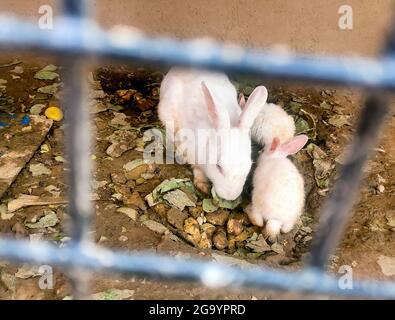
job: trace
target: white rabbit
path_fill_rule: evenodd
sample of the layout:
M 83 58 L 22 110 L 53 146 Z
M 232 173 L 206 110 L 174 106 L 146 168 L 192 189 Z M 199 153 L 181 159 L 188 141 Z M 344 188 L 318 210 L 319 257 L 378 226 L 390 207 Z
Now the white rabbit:
M 267 100 L 267 89 L 262 86 L 256 88 L 249 98 L 242 112 L 238 103 L 236 89 L 224 73 L 193 69 L 181 68 L 172 68 L 163 79 L 160 90 L 160 101 L 158 107 L 159 117 L 166 127 L 166 131 L 170 131 L 173 125 L 176 136 L 174 140 L 177 147 L 183 146 L 185 150 L 184 159 L 193 166 L 194 180 L 195 185 L 206 194 L 209 190 L 209 184 L 208 179 L 212 181 L 217 195 L 228 200 L 234 200 L 241 194 L 245 181 L 251 167 L 251 140 L 249 132 L 254 120 Z M 195 138 L 181 142 L 177 140 L 177 132 L 190 130 Z M 201 161 L 202 155 L 206 154 L 215 161 Z M 202 129 L 207 134 L 202 136 Z
M 295 125 L 293 117 L 287 114 L 285 110 L 281 106 L 271 103 L 267 103 L 262 109 L 258 116 L 256 117 L 253 125 L 251 129 L 251 139 L 258 143 L 262 146 L 266 146 L 270 145 L 274 137 L 279 138 L 281 144 L 289 140 L 294 136 L 295 132 Z M 242 108 L 245 103 L 244 97 L 241 93 L 240 98 L 240 105 Z
M 274 138 L 271 144 L 260 156 L 258 160 L 258 165 L 253 178 L 253 183 L 252 202 L 249 208 L 246 210 L 250 220 L 254 225 L 263 227 L 265 221 L 266 222 L 264 234 L 271 239 L 275 238 L 280 232 L 285 233 L 291 231 L 301 214 L 304 206 L 305 195 L 304 190 L 304 181 L 302 176 L 296 167 L 287 156 L 298 152 L 306 143 L 309 138 L 305 135 L 297 135 L 287 142 L 281 145 L 278 138 Z

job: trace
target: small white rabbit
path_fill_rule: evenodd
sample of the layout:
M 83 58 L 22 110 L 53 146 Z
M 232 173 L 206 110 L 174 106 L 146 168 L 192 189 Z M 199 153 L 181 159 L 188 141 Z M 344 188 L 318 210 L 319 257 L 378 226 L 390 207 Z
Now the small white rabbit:
M 262 109 L 258 116 L 257 116 L 251 129 L 251 139 L 262 146 L 266 146 L 270 145 L 274 137 L 276 137 L 283 143 L 291 139 L 295 133 L 295 125 L 293 117 L 287 114 L 287 113 L 281 106 L 271 103 L 267 103 Z M 241 108 L 245 103 L 245 98 L 241 93 L 239 97 Z
M 245 181 L 251 167 L 251 145 L 250 130 L 255 118 L 259 113 L 266 102 L 268 93 L 265 87 L 261 86 L 256 88 L 250 96 L 243 110 L 239 107 L 236 89 L 224 73 L 193 69 L 181 68 L 172 68 L 163 79 L 160 90 L 160 101 L 158 107 L 159 117 L 169 132 L 172 125 L 176 134 L 174 141 L 177 147 L 184 146 L 184 160 L 193 166 L 194 180 L 195 185 L 206 194 L 209 190 L 209 184 L 208 179 L 212 181 L 216 193 L 222 198 L 229 200 L 234 200 L 241 194 Z M 195 139 L 184 140 L 180 143 L 177 139 L 177 133 L 186 129 L 190 130 Z M 215 161 L 201 161 L 200 154 L 207 154 L 210 158 L 215 155 Z M 206 135 L 202 138 L 202 128 Z M 212 149 L 214 143 L 216 148 Z
M 251 222 L 255 225 L 263 227 L 265 221 L 266 222 L 264 234 L 271 239 L 275 238 L 280 232 L 285 233 L 291 231 L 301 214 L 304 206 L 305 196 L 303 178 L 296 167 L 287 156 L 298 152 L 306 143 L 309 138 L 305 135 L 299 135 L 294 137 L 286 143 L 280 144 L 279 138 L 274 138 L 271 144 L 260 156 L 258 160 L 258 165 L 253 178 L 253 183 L 252 202 L 250 206 L 246 211 Z

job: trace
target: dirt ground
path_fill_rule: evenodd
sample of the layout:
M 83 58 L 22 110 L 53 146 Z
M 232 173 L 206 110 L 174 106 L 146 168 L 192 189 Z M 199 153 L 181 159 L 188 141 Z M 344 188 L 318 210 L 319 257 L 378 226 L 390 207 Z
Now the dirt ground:
M 126 171 L 124 166 L 134 160 L 142 158 L 142 134 L 147 128 L 160 127 L 156 112 L 159 85 L 162 71 L 140 69 L 130 66 L 96 67 L 90 80 L 90 108 L 94 128 L 92 158 L 95 167 L 92 184 L 95 212 L 92 234 L 96 242 L 105 247 L 124 250 L 145 249 L 162 254 L 220 260 L 222 256 L 231 257 L 233 263 L 249 263 L 293 270 L 301 268 L 317 226 L 320 207 L 336 177 L 336 172 L 342 161 L 342 153 L 354 130 L 363 95 L 357 90 L 306 86 L 293 86 L 280 83 L 264 82 L 269 90 L 269 101 L 282 105 L 296 120 L 298 131 L 308 133 L 310 145 L 292 158 L 305 177 L 306 205 L 300 223 L 287 238 L 267 248 L 259 240 L 259 230 L 250 225 L 243 210 L 248 199 L 246 194 L 241 205 L 233 209 L 225 210 L 226 220 L 218 222 L 208 213 L 203 212 L 201 198 L 197 199 L 196 206 L 177 211 L 178 216 L 191 218 L 200 224 L 199 240 L 195 241 L 192 233 L 187 232 L 185 226 L 169 219 L 170 203 L 161 203 L 150 207 L 145 198 L 165 179 L 193 178 L 190 167 L 177 165 L 138 166 Z M 354 277 L 360 279 L 395 280 L 394 266 L 395 238 L 395 165 L 395 150 L 392 142 L 395 134 L 395 99 L 378 146 L 374 151 L 367 167 L 361 195 L 342 242 L 328 265 L 329 271 L 337 273 L 341 265 L 352 266 Z M 62 102 L 62 85 L 55 94 L 41 93 L 39 88 L 62 82 L 62 67 L 50 58 L 35 59 L 24 56 L 8 56 L 0 59 L 0 79 L 6 80 L 1 95 L 0 112 L 12 112 L 20 114 L 32 114 L 32 106 L 43 103 L 42 116 L 47 105 L 67 108 Z M 6 205 L 23 195 L 32 195 L 41 198 L 59 198 L 67 195 L 67 164 L 64 159 L 64 121 L 55 121 L 45 139 L 0 200 L 0 205 Z M 91 282 L 91 293 L 110 293 L 116 290 L 129 293 L 126 298 L 139 299 L 278 299 L 302 297 L 296 294 L 251 290 L 213 290 L 194 284 L 177 283 L 114 275 L 96 275 Z M 0 235 L 28 239 L 42 238 L 60 246 L 68 245 L 66 224 L 68 219 L 66 203 L 42 206 L 27 206 L 3 215 L 0 221 Z M 36 271 L 0 261 L 0 299 L 62 299 L 71 295 L 67 279 L 61 271 L 55 268 L 55 282 L 53 290 L 40 290 Z M 202 242 L 203 224 L 216 227 L 215 232 L 224 231 L 227 243 L 226 248 L 219 250 L 220 244 L 208 235 L 208 241 Z M 53 80 L 39 80 L 34 77 L 37 72 L 51 63 L 57 66 L 60 77 Z M 252 86 L 260 82 L 255 79 L 246 79 L 231 75 L 239 89 L 248 95 Z M 18 149 L 18 146 L 9 146 L 4 138 L 13 128 L 0 127 L 0 157 L 7 148 Z M 229 218 L 234 220 L 242 226 L 241 236 L 229 232 Z M 54 223 L 41 227 L 36 224 L 49 215 L 55 219 Z M 164 234 L 146 221 L 156 222 L 168 229 Z M 3 66 L 15 60 L 21 61 L 11 66 Z M 39 163 L 42 172 L 33 172 Z

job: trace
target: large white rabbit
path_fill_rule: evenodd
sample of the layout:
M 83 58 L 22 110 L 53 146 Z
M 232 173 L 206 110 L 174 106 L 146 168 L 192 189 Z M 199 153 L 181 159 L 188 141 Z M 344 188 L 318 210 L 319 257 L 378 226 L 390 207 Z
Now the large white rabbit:
M 194 139 L 180 141 L 175 138 L 175 144 L 184 148 L 184 160 L 193 166 L 194 180 L 195 185 L 202 191 L 208 193 L 210 185 L 208 179 L 212 182 L 216 193 L 222 198 L 229 200 L 234 200 L 241 194 L 245 181 L 251 167 L 251 150 L 250 129 L 255 119 L 266 102 L 268 94 L 266 88 L 262 86 L 256 88 L 249 98 L 242 111 L 238 102 L 236 89 L 224 73 L 184 68 L 172 68 L 163 79 L 160 90 L 160 100 L 158 108 L 159 118 L 164 124 L 167 131 L 171 128 L 176 132 L 188 130 L 194 135 Z M 209 156 L 211 161 L 201 161 L 201 154 Z

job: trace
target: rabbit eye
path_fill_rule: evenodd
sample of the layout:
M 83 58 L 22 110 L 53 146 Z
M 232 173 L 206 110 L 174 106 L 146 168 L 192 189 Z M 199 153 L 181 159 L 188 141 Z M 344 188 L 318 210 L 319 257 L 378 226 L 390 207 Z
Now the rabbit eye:
M 217 164 L 216 166 L 218 170 L 222 175 L 223 173 L 223 167 L 222 169 L 221 165 Z

